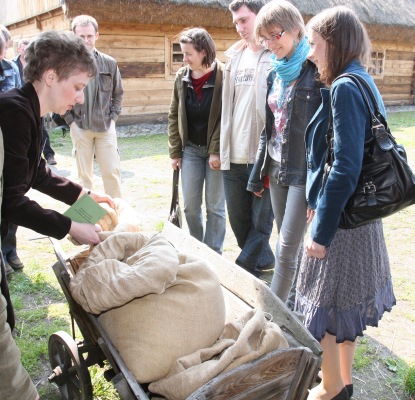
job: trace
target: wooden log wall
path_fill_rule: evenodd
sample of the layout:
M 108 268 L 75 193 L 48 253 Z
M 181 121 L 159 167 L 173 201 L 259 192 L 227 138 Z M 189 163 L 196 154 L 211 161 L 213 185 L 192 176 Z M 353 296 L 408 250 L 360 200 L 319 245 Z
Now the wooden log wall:
M 2 0 L 2 7 L 4 12 L 0 12 L 1 18 L 1 23 L 6 26 L 23 20 L 30 19 L 35 16 L 51 12 L 57 9 L 62 9 L 62 0 L 21 0 L 15 1 L 17 0 L 10 1 L 6 0 Z
M 114 57 L 117 61 L 122 75 L 124 88 L 123 110 L 121 120 L 129 120 L 138 115 L 155 114 L 163 114 L 166 118 L 170 102 L 175 75 L 179 66 L 170 66 L 171 43 L 175 41 L 175 37 L 185 27 L 179 26 L 150 25 L 128 24 L 113 25 L 115 24 L 100 24 L 99 30 L 100 36 L 96 47 L 101 51 Z M 214 39 L 217 50 L 217 58 L 222 61 L 227 61 L 224 52 L 239 38 L 234 30 L 207 29 Z
M 153 25 L 121 23 L 116 24 L 99 22 L 99 28 L 100 36 L 96 46 L 99 50 L 112 56 L 117 60 L 121 71 L 125 91 L 121 123 L 132 123 L 147 116 L 153 121 L 160 117 L 165 120 L 170 102 L 174 79 L 174 73 L 180 67 L 180 63 L 170 64 L 171 44 L 177 34 L 186 27 L 169 25 Z M 376 82 L 387 105 L 414 104 L 415 84 L 415 45 L 390 42 L 374 42 L 374 50 L 385 53 L 384 70 L 382 77 L 376 77 Z M 70 22 L 60 7 L 51 11 L 8 26 L 17 48 L 17 43 L 20 38 L 25 37 L 31 38 L 43 30 L 70 30 Z M 216 43 L 218 59 L 225 61 L 224 51 L 239 39 L 234 29 L 207 28 Z M 7 56 L 14 57 L 14 51 L 10 50 Z
M 374 79 L 382 95 L 384 101 L 386 105 L 405 105 L 414 104 L 415 94 L 415 88 L 414 84 L 415 74 L 415 46 L 407 46 L 402 44 L 374 42 L 374 50 L 384 52 L 385 56 L 383 77 Z

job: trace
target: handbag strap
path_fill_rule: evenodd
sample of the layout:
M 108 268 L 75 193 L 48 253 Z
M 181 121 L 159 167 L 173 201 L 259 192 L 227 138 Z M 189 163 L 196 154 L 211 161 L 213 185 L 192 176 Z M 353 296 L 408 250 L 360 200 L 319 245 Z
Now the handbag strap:
M 386 119 L 385 118 L 380 111 L 376 98 L 370 86 L 364 78 L 357 74 L 351 73 L 345 73 L 336 78 L 333 83 L 338 79 L 346 77 L 350 79 L 355 83 L 362 95 L 364 101 L 370 114 L 371 129 L 373 137 L 377 142 L 377 143 L 382 150 L 387 151 L 391 150 L 396 144 L 396 143 L 388 128 Z M 326 156 L 326 163 L 330 168 L 333 164 L 334 160 L 334 146 L 333 123 L 333 118 L 331 105 L 330 103 L 329 114 L 329 123 L 326 137 L 326 141 L 328 145 Z M 369 95 L 374 105 L 374 110 L 372 110 L 366 91 Z
M 346 76 L 356 84 L 360 91 L 371 115 L 372 125 L 379 123 L 379 122 L 387 128 L 387 122 L 385 118 L 381 112 L 380 112 L 377 100 L 374 94 L 372 89 L 366 80 L 361 76 L 357 74 L 353 73 L 346 73 L 339 76 L 336 80 Z M 368 99 L 366 92 L 368 93 L 372 101 L 374 107 L 373 111 Z M 362 86 L 367 90 L 365 91 Z
M 173 170 L 173 174 L 172 191 L 172 198 L 170 212 L 171 213 L 175 207 L 179 202 L 179 190 L 178 192 L 179 180 L 180 170 L 181 169 L 177 168 Z

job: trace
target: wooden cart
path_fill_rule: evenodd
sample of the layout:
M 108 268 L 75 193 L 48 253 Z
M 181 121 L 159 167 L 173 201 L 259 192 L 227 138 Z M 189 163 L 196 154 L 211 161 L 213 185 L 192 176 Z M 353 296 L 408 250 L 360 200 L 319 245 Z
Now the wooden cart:
M 167 222 L 162 233 L 179 251 L 195 254 L 209 262 L 219 277 L 224 292 L 227 309 L 227 322 L 232 321 L 244 314 L 251 308 L 259 308 L 270 314 L 272 318 L 281 328 L 290 346 L 288 349 L 273 351 L 260 358 L 220 375 L 213 379 L 189 396 L 187 400 L 227 399 L 244 400 L 306 400 L 308 389 L 312 387 L 321 364 L 321 347 L 299 321 L 271 291 L 266 284 L 210 249 L 182 230 Z M 91 400 L 93 390 L 88 367 L 95 364 L 103 365 L 106 359 L 111 367 L 104 376 L 113 383 L 123 400 L 150 400 L 152 396 L 144 385 L 140 385 L 128 369 L 98 321 L 97 317 L 84 311 L 73 299 L 69 290 L 69 283 L 73 272 L 73 258 L 66 259 L 57 241 L 52 240 L 58 261 L 52 266 L 68 302 L 72 321 L 72 337 L 65 332 L 56 332 L 49 337 L 49 355 L 52 371 L 49 380 L 57 385 L 64 400 Z M 74 339 L 74 320 L 83 336 L 83 341 L 77 343 Z

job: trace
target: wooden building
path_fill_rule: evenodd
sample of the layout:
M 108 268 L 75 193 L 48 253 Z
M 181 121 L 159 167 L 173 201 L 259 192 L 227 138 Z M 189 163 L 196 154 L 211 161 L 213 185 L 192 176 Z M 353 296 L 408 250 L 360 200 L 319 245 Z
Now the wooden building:
M 99 50 L 111 55 L 118 61 L 125 90 L 121 122 L 152 121 L 165 120 L 169 106 L 175 73 L 182 64 L 180 48 L 174 37 L 186 26 L 203 26 L 210 32 L 216 44 L 220 61 L 225 61 L 224 51 L 238 39 L 228 7 L 230 0 L 26 0 L 0 0 L 0 22 L 8 27 L 16 44 L 21 37 L 32 37 L 44 30 L 68 30 L 72 19 L 79 14 L 93 15 L 98 20 L 100 36 L 96 46 Z M 372 71 L 386 103 L 392 105 L 414 104 L 415 84 L 415 0 L 314 0 L 292 0 L 302 13 L 306 21 L 320 11 L 333 5 L 344 4 L 354 9 L 366 26 L 373 43 L 373 60 L 375 66 Z

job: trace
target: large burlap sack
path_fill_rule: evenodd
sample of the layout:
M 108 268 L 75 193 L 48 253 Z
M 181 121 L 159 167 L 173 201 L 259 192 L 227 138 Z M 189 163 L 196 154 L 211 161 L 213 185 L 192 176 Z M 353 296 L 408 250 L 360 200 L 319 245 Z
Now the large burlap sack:
M 267 321 L 262 310 L 251 310 L 239 320 L 235 322 L 227 324 L 219 340 L 211 347 L 197 350 L 195 353 L 179 358 L 173 365 L 166 378 L 150 384 L 149 388 L 151 392 L 163 395 L 167 400 L 184 400 L 193 392 L 218 375 L 254 360 L 272 351 L 288 347 L 288 342 L 282 334 L 280 328 L 274 323 Z
M 117 233 L 110 236 L 94 248 L 77 273 L 71 280 L 70 289 L 72 296 L 86 311 L 97 314 L 115 307 L 121 306 L 136 298 L 153 293 L 160 294 L 175 282 L 179 264 L 179 257 L 177 251 L 164 237 L 159 234 L 151 236 L 141 233 Z
M 206 262 L 196 257 L 177 253 L 173 246 L 161 235 L 156 235 L 150 238 L 140 233 L 119 233 L 109 237 L 95 248 L 71 282 L 70 286 L 72 295 L 87 311 L 98 313 L 107 310 L 99 316 L 99 320 L 126 365 L 140 383 L 150 382 L 163 378 L 167 374 L 175 360 L 198 349 L 212 346 L 223 331 L 225 320 L 225 305 L 220 283 L 216 275 Z

